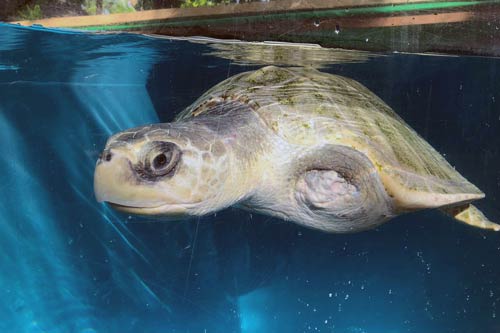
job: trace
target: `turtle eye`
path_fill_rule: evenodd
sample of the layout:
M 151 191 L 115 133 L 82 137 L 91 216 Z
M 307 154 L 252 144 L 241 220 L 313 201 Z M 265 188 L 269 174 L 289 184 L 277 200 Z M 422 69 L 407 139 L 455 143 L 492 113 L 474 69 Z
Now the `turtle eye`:
M 177 165 L 179 161 L 181 156 L 181 152 L 179 148 L 176 144 L 169 142 L 154 142 L 154 147 L 149 154 L 150 158 L 146 160 L 145 165 L 145 171 L 151 176 L 155 177 L 159 177 L 167 175 L 173 171 Z
M 172 153 L 168 153 L 169 156 L 167 158 L 167 154 L 163 153 L 162 153 L 153 158 L 152 167 L 155 170 L 160 170 L 168 166 L 168 164 L 171 158 Z

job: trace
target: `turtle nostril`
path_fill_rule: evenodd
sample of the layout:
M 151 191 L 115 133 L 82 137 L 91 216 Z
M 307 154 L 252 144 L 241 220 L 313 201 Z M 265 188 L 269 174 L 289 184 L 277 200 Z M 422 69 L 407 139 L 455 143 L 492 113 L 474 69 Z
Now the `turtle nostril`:
M 108 162 L 112 159 L 113 155 L 111 151 L 103 151 L 100 156 L 100 160 Z
M 109 151 L 105 153 L 104 156 L 104 160 L 108 162 L 112 159 L 112 153 Z

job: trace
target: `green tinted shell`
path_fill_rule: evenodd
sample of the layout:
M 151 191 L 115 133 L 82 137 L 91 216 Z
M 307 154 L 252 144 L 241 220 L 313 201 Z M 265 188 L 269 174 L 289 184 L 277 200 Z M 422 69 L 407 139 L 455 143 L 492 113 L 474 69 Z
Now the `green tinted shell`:
M 463 200 L 483 198 L 482 192 L 458 173 L 445 159 L 411 128 L 384 102 L 360 83 L 344 77 L 320 72 L 314 69 L 298 68 L 284 68 L 269 66 L 252 72 L 241 73 L 220 83 L 201 96 L 197 101 L 178 116 L 178 120 L 186 119 L 211 112 L 211 105 L 216 103 L 237 102 L 250 106 L 249 110 L 256 112 L 273 133 L 299 148 L 305 146 L 310 147 L 331 144 L 347 146 L 364 153 L 372 162 L 384 183 L 388 192 L 402 207 L 413 208 L 436 207 Z

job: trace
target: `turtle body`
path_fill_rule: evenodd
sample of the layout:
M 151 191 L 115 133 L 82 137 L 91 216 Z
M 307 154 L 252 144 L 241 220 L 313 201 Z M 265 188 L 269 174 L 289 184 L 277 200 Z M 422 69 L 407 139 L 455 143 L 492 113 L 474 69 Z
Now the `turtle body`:
M 329 232 L 352 232 L 374 227 L 399 214 L 426 208 L 438 208 L 461 221 L 478 227 L 499 230 L 500 226 L 491 222 L 469 202 L 485 197 L 482 192 L 458 173 L 448 162 L 411 128 L 386 104 L 366 88 L 354 80 L 305 68 L 284 68 L 269 66 L 255 71 L 238 74 L 214 86 L 178 116 L 175 122 L 135 128 L 110 137 L 96 168 L 95 187 L 97 199 L 129 212 L 170 216 L 207 214 L 233 205 Z

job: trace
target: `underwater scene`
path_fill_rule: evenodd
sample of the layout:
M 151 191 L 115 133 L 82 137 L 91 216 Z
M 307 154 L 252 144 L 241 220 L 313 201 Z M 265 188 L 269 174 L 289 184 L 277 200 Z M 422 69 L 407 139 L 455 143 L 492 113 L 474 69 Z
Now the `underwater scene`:
M 229 42 L 206 39 L 177 39 L 128 34 L 97 34 L 0 24 L 0 199 L 0 332 L 95 333 L 233 333 L 315 332 L 344 333 L 383 333 L 500 332 L 500 233 L 463 224 L 435 209 L 407 213 L 369 230 L 352 233 L 330 233 L 233 207 L 197 218 L 166 219 L 124 213 L 96 200 L 94 189 L 94 171 L 110 135 L 141 125 L 170 122 L 204 93 L 230 76 L 272 65 L 283 67 L 305 67 L 354 79 L 371 90 L 438 151 L 462 175 L 487 195 L 474 203 L 492 222 L 500 222 L 500 62 L 499 58 L 388 53 L 382 54 L 321 48 L 313 45 Z

